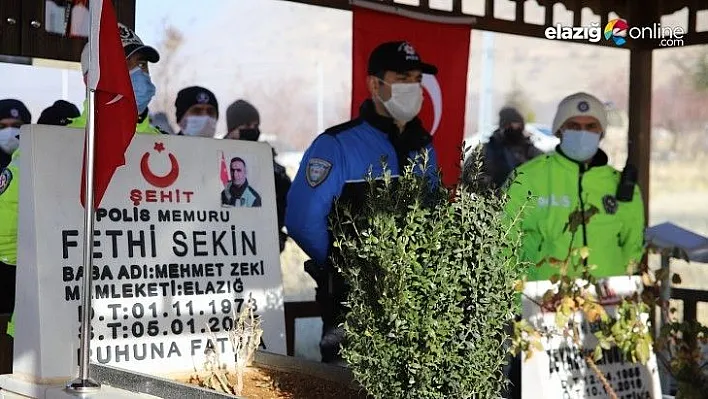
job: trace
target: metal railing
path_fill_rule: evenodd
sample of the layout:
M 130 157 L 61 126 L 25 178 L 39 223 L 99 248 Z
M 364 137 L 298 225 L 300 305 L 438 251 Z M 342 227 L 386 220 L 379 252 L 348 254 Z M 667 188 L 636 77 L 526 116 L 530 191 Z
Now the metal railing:
M 672 299 L 681 301 L 683 305 L 683 314 L 682 321 L 693 321 L 697 320 L 697 307 L 698 303 L 703 302 L 708 303 L 708 291 L 676 288 L 672 288 L 670 298 Z

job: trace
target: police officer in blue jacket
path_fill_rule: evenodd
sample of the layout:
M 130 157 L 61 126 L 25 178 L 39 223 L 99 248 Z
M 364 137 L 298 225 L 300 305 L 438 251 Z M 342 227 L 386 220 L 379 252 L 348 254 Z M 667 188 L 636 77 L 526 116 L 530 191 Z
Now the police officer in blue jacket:
M 323 329 L 320 347 L 323 362 L 339 362 L 341 358 L 339 352 L 343 334 L 340 324 L 344 322 L 345 310 L 341 302 L 346 300 L 347 288 L 341 276 L 331 264 L 333 238 L 328 228 L 328 217 L 336 198 L 354 204 L 362 202 L 366 187 L 365 178 L 371 167 L 374 178 L 383 173 L 382 158 L 393 176 L 397 176 L 410 161 L 427 150 L 428 166 L 426 170 L 416 166 L 416 173 L 424 172 L 433 184 L 438 184 L 438 167 L 431 136 L 425 129 L 417 117 L 423 103 L 422 74 L 437 74 L 437 67 L 423 62 L 412 46 L 406 42 L 388 42 L 380 45 L 371 53 L 368 64 L 367 88 L 372 96 L 361 105 L 359 118 L 331 128 L 318 136 L 305 153 L 287 198 L 286 225 L 289 234 L 311 259 L 305 265 L 305 269 L 317 282 L 316 299 L 322 310 Z

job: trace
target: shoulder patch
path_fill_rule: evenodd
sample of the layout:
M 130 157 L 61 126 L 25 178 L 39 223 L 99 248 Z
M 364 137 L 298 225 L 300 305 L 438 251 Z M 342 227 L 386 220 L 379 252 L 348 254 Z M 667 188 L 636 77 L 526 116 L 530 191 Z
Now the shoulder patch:
M 0 195 L 2 195 L 6 190 L 9 186 L 13 178 L 13 174 L 9 168 L 5 168 L 0 175 Z
M 332 167 L 332 163 L 328 161 L 318 158 L 311 158 L 308 163 L 306 173 L 306 178 L 308 183 L 312 188 L 316 187 L 326 180 Z

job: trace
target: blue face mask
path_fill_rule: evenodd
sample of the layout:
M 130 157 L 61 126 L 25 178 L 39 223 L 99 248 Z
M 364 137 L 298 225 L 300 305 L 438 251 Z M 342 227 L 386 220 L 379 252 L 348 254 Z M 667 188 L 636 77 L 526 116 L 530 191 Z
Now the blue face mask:
M 155 86 L 151 81 L 150 76 L 143 71 L 138 67 L 137 67 L 130 71 L 130 76 L 139 115 L 143 113 L 146 110 L 149 103 L 155 94 L 156 90 Z
M 585 162 L 592 158 L 597 153 L 601 135 L 598 133 L 580 130 L 573 130 L 567 129 L 562 132 L 562 139 L 560 144 L 560 148 L 567 157 L 578 162 Z

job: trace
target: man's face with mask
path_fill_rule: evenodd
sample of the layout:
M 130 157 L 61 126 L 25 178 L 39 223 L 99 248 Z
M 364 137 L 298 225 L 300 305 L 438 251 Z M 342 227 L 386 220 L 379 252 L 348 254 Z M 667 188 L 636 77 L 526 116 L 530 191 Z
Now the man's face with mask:
M 237 127 L 228 133 L 224 138 L 227 139 L 243 140 L 250 141 L 257 141 L 260 134 L 259 125 L 259 121 L 253 121 L 250 123 L 241 125 Z
M 423 95 L 421 82 L 423 76 L 421 70 L 413 70 L 405 72 L 386 71 L 383 75 L 373 76 L 369 76 L 367 82 L 368 88 L 375 103 L 377 112 L 382 115 L 390 117 L 401 123 L 406 123 L 415 118 L 420 111 L 422 105 Z
M 136 52 L 128 57 L 126 60 L 129 73 L 135 96 L 136 103 L 139 115 L 145 112 L 149 103 L 155 95 L 156 89 L 151 80 L 147 59 L 144 53 Z
M 565 121 L 560 129 L 561 149 L 566 156 L 578 162 L 586 162 L 593 158 L 597 152 L 602 134 L 602 127 L 599 121 L 595 118 L 591 116 L 574 116 Z
M 216 108 L 210 104 L 195 104 L 188 109 L 182 117 L 178 124 L 185 135 L 207 137 L 214 137 L 218 113 Z
M 11 118 L 0 119 L 0 149 L 7 154 L 12 154 L 19 146 L 19 141 L 20 127 L 24 124 L 22 120 Z

